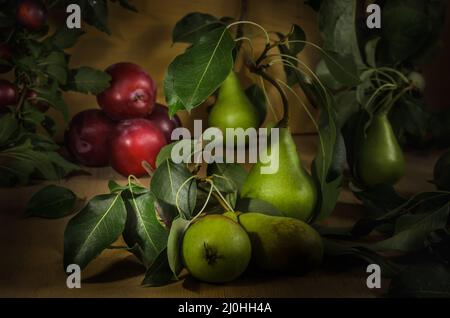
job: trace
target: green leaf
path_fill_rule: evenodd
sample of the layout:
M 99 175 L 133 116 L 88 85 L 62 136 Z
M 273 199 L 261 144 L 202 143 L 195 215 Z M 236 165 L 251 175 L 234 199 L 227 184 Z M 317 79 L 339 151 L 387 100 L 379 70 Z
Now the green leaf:
M 256 84 L 253 84 L 245 90 L 245 93 L 248 98 L 258 111 L 259 123 L 259 125 L 262 125 L 265 120 L 267 113 L 267 102 L 266 97 L 263 90 Z
M 327 87 L 332 90 L 340 90 L 343 86 L 343 84 L 338 81 L 333 75 L 328 68 L 326 63 L 324 59 L 323 59 L 317 64 L 315 72 L 320 81 Z
M 365 247 L 356 245 L 344 244 L 328 239 L 324 239 L 324 254 L 328 262 L 334 265 L 347 269 L 356 261 L 362 261 L 367 264 L 378 264 L 381 268 L 381 272 L 383 276 L 388 278 L 393 277 L 398 273 L 398 268 L 380 255 L 373 251 Z
M 212 177 L 212 179 L 216 187 L 222 192 L 227 193 L 231 193 L 239 191 L 241 187 L 245 181 L 247 177 L 248 173 L 240 164 L 234 163 L 213 163 L 208 165 L 207 170 L 207 175 Z
M 223 26 L 223 22 L 222 22 L 215 17 L 211 15 L 197 12 L 193 12 L 186 15 L 181 20 L 177 22 L 173 30 L 172 35 L 172 42 L 182 42 L 191 44 L 196 42 L 203 36 L 207 33 L 219 27 Z
M 167 160 L 171 160 L 171 155 L 172 149 L 176 146 L 182 147 L 179 149 L 189 149 L 189 153 L 184 153 L 182 154 L 183 160 L 183 162 L 186 162 L 188 158 L 190 158 L 194 153 L 195 145 L 195 141 L 190 139 L 181 139 L 183 140 L 176 141 L 169 144 L 163 147 L 158 154 L 156 161 L 156 167 L 158 167 Z
M 395 226 L 396 230 L 395 234 L 391 237 L 385 240 L 375 243 L 370 247 L 377 250 L 391 250 L 407 252 L 417 251 L 424 248 L 427 236 L 432 232 L 436 230 L 445 228 L 446 225 L 449 218 L 449 204 L 447 204 L 427 213 L 422 213 L 415 215 L 407 214 L 400 217 L 397 221 Z
M 97 196 L 90 200 L 86 207 L 78 214 L 69 221 L 64 234 L 64 267 L 70 264 L 77 264 L 83 269 L 104 250 L 117 240 L 124 230 L 127 214 L 124 203 L 120 194 L 108 194 Z
M 336 111 L 334 107 L 334 100 L 330 98 L 323 105 L 322 115 L 319 128 L 319 132 L 321 139 L 320 147 L 316 156 L 313 161 L 311 171 L 317 187 L 319 195 L 314 214 L 310 222 L 324 219 L 334 210 L 338 197 L 340 193 L 343 175 L 343 169 L 346 158 L 346 149 L 343 137 L 340 132 L 340 127 L 337 126 L 337 118 Z
M 368 41 L 365 46 L 366 64 L 370 66 L 371 67 L 376 68 L 377 66 L 377 51 L 378 45 L 381 39 L 382 38 L 378 36 Z
M 147 268 L 153 263 L 161 251 L 166 247 L 168 235 L 168 231 L 163 227 L 157 219 L 155 207 L 154 197 L 149 191 L 139 194 L 134 192 L 134 188 L 131 184 L 128 191 L 123 195 L 128 213 L 125 229 L 123 233 L 123 237 L 128 246 L 132 246 L 138 244 L 140 248 L 140 252 L 137 256 Z
M 84 66 L 77 69 L 71 70 L 69 76 L 66 89 L 78 92 L 95 95 L 100 93 L 110 86 L 111 76 L 103 71 L 98 70 L 88 67 Z
M 63 52 L 53 51 L 47 56 L 39 61 L 38 65 L 45 68 L 45 72 L 50 76 L 60 83 L 61 85 L 65 85 L 67 80 L 67 63 L 66 58 Z
M 158 256 L 148 269 L 145 274 L 144 279 L 142 283 L 143 286 L 147 286 L 154 287 L 166 285 L 172 281 L 173 274 L 170 267 L 168 262 L 167 249 L 165 249 L 160 252 Z
M 382 43 L 386 51 L 390 61 L 394 63 L 398 63 L 408 59 L 418 53 L 427 42 L 430 35 L 431 37 L 430 25 L 426 11 L 425 1 L 417 0 L 403 1 L 405 0 L 393 0 L 387 2 L 382 11 Z
M 176 164 L 169 160 L 165 160 L 155 171 L 151 180 L 150 189 L 156 198 L 170 205 L 178 207 L 180 212 L 186 219 L 190 219 L 196 203 L 197 189 L 197 184 L 195 179 L 186 167 L 185 164 Z
M 108 26 L 108 10 L 107 1 L 103 0 L 84 0 L 80 2 L 81 11 L 83 19 L 89 24 L 95 27 L 101 31 L 110 34 L 110 30 Z
M 76 43 L 79 37 L 83 35 L 85 33 L 83 30 L 75 28 L 76 29 L 70 29 L 68 28 L 64 25 L 56 30 L 56 31 L 52 36 L 47 39 L 47 41 L 55 46 L 60 49 L 67 49 L 73 47 Z
M 348 58 L 356 65 L 357 69 L 365 68 L 359 47 L 356 26 L 357 0 L 328 0 L 323 2 L 320 8 L 318 20 L 319 20 L 319 28 L 324 41 L 323 48 L 328 51 L 336 52 L 339 56 Z
M 19 126 L 17 121 L 12 113 L 5 113 L 7 114 L 3 114 L 0 118 L 0 146 L 2 146 L 11 141 L 11 138 L 15 136 L 18 130 Z
M 412 298 L 450 298 L 450 270 L 449 266 L 441 263 L 429 261 L 422 261 L 418 264 L 410 265 L 392 280 L 389 289 L 387 296 L 389 297 Z
M 353 57 L 349 55 L 343 56 L 335 52 L 331 51 L 325 51 L 322 55 L 328 69 L 335 79 L 342 84 L 352 87 L 358 85 L 361 81 L 359 77 L 358 69 Z
M 273 206 L 269 203 L 262 200 L 251 198 L 241 198 L 236 201 L 235 211 L 244 212 L 255 212 L 267 215 L 276 216 L 282 216 L 284 215 L 280 212 Z
M 167 244 L 167 255 L 169 266 L 172 272 L 176 278 L 181 271 L 183 267 L 181 259 L 181 246 L 184 233 L 189 226 L 190 222 L 182 218 L 178 218 L 173 221 L 171 226 Z
M 62 187 L 53 185 L 49 185 L 41 189 L 33 195 L 26 205 L 26 216 L 46 218 L 61 218 L 73 213 L 77 202 L 77 196 L 69 189 Z
M 63 114 L 64 119 L 67 123 L 69 120 L 69 116 L 68 107 L 63 98 L 61 93 L 58 88 L 58 85 L 54 85 L 50 87 L 38 87 L 33 89 L 37 94 L 37 100 L 46 102 L 53 108 L 59 111 Z
M 167 103 L 169 106 L 169 112 L 171 116 L 177 111 L 181 109 L 191 110 L 207 99 L 220 85 L 231 71 L 233 64 L 232 52 L 235 46 L 235 42 L 226 28 L 222 27 L 214 30 L 208 33 L 192 46 L 187 49 L 185 53 L 176 57 L 169 66 L 164 83 L 164 89 Z

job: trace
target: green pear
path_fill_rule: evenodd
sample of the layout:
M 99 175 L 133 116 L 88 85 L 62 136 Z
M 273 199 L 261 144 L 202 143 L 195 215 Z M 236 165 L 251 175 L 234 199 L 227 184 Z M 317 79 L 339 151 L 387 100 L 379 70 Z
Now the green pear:
M 217 283 L 222 283 L 231 281 L 237 278 L 246 270 L 251 258 L 251 242 L 245 230 L 235 221 L 228 217 L 221 215 L 207 215 L 198 219 L 188 227 L 183 237 L 181 251 L 182 259 L 184 264 L 192 276 L 204 282 Z
M 379 114 L 374 116 L 365 136 L 362 137 L 358 150 L 357 161 L 357 174 L 361 180 L 366 186 L 371 187 L 382 184 L 394 185 L 404 174 L 405 168 L 405 162 L 402 150 L 399 145 L 386 114 Z
M 315 229 L 303 222 L 299 220 L 287 217 L 270 216 L 258 213 L 239 213 L 237 216 L 239 222 L 248 234 L 252 245 L 252 262 L 259 270 L 295 273 L 304 273 L 318 266 L 322 261 L 324 249 L 322 239 Z M 229 212 L 224 215 L 237 217 L 233 212 L 232 216 Z
M 242 197 L 253 198 L 265 201 L 271 204 L 286 216 L 298 219 L 304 221 L 308 221 L 313 213 L 317 199 L 317 191 L 314 182 L 311 177 L 301 165 L 296 146 L 288 128 L 280 128 L 279 133 L 278 152 L 274 151 L 276 144 L 271 145 L 270 142 L 267 150 L 268 156 L 272 160 L 278 160 L 278 171 L 271 174 L 261 174 L 261 168 L 265 166 L 267 167 L 271 165 L 270 161 L 267 163 L 257 162 L 250 171 L 248 176 L 241 189 L 241 193 Z
M 231 71 L 219 89 L 217 101 L 212 108 L 208 119 L 210 127 L 216 127 L 220 129 L 224 135 L 224 139 L 226 136 L 226 128 L 242 128 L 245 130 L 249 128 L 258 128 L 260 123 L 259 122 L 258 110 L 256 108 L 250 101 L 242 88 L 238 78 L 233 70 Z

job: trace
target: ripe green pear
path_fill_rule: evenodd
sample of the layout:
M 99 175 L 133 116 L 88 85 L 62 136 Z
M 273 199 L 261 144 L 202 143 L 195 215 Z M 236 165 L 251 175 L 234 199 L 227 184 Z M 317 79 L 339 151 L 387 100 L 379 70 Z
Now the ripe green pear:
M 266 271 L 286 272 L 299 274 L 304 273 L 318 266 L 322 261 L 324 249 L 322 239 L 315 229 L 307 224 L 299 220 L 287 217 L 283 217 L 271 216 L 258 213 L 242 213 L 237 215 L 239 222 L 248 234 L 250 238 L 252 246 L 252 262 L 258 269 Z M 237 214 L 227 212 L 226 216 L 235 217 Z
M 404 175 L 405 169 L 405 162 L 403 153 L 398 143 L 386 114 L 380 114 L 374 116 L 371 124 L 368 129 L 365 137 L 363 136 L 358 149 L 357 162 L 357 173 L 362 182 L 368 187 L 372 187 L 382 184 L 394 185 Z
M 259 122 L 258 110 L 256 108 L 250 101 L 242 88 L 238 78 L 233 70 L 228 76 L 222 84 L 219 90 L 217 100 L 215 104 L 212 108 L 208 119 L 210 127 L 216 127 L 220 129 L 224 135 L 224 139 L 226 136 L 226 128 L 241 128 L 245 130 L 249 128 L 258 128 L 260 123 Z
M 192 276 L 204 282 L 217 283 L 222 283 L 234 280 L 238 277 L 246 270 L 251 258 L 251 243 L 248 235 L 244 229 L 235 221 L 227 217 L 220 215 L 208 215 L 198 219 L 194 223 L 189 226 L 184 235 L 182 242 L 182 257 L 184 264 Z
M 261 174 L 261 167 L 266 166 L 270 166 L 270 163 L 257 162 L 251 169 L 247 178 L 242 187 L 241 192 L 242 197 L 259 199 L 267 202 L 271 204 L 286 216 L 305 221 L 309 220 L 314 210 L 317 199 L 317 191 L 314 182 L 311 177 L 301 165 L 296 146 L 288 128 L 280 128 L 279 135 L 278 152 L 273 150 L 275 147 L 269 143 L 268 150 L 268 155 L 273 161 L 278 159 L 279 164 L 278 171 L 272 174 Z

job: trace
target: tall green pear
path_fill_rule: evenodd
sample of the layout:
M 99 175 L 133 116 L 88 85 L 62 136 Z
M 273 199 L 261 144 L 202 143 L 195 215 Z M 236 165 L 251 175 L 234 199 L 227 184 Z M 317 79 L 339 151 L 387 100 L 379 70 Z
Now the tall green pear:
M 243 128 L 244 130 L 248 128 L 258 128 L 260 123 L 259 122 L 258 110 L 256 108 L 250 101 L 242 88 L 238 78 L 233 70 L 231 71 L 219 89 L 217 101 L 212 108 L 208 119 L 210 127 L 217 127 L 225 134 L 227 128 Z
M 367 186 L 371 187 L 382 184 L 394 185 L 404 174 L 405 168 L 405 162 L 403 153 L 394 134 L 392 127 L 388 119 L 387 115 L 383 113 L 374 116 L 365 136 L 362 136 L 358 149 L 357 162 L 357 173 L 362 182 Z
M 321 236 L 309 225 L 299 220 L 287 217 L 283 217 L 271 216 L 258 213 L 243 213 L 237 215 L 238 221 L 247 233 L 250 239 L 252 247 L 252 258 L 251 262 L 258 268 L 265 271 L 271 271 L 295 273 L 303 273 L 316 267 L 321 263 L 323 256 L 324 249 Z
M 267 202 L 271 204 L 286 216 L 298 219 L 304 221 L 308 221 L 313 213 L 317 199 L 317 191 L 313 180 L 306 170 L 302 167 L 294 140 L 288 128 L 279 128 L 279 142 L 273 144 L 269 143 L 267 151 L 270 161 L 258 162 L 252 167 L 246 180 L 241 189 L 241 194 L 243 197 L 259 199 Z M 272 160 L 278 160 L 278 169 L 275 173 L 269 174 L 261 174 L 261 168 L 270 166 Z

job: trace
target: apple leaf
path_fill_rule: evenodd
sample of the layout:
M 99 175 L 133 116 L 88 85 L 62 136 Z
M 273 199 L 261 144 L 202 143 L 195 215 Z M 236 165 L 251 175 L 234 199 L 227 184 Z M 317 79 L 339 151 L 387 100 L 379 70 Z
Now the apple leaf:
M 15 118 L 14 114 L 10 113 L 5 113 L 7 114 L 3 114 L 0 118 L 0 146 L 2 146 L 9 142 L 10 142 L 11 138 L 15 136 L 17 134 L 19 127 L 17 120 Z
M 65 49 L 73 47 L 76 43 L 79 37 L 83 35 L 85 33 L 83 30 L 79 29 L 70 29 L 63 25 L 63 26 L 57 29 L 53 35 L 46 39 L 46 43 L 50 43 L 60 49 Z
M 154 262 L 158 255 L 166 246 L 167 242 L 168 232 L 160 223 L 157 219 L 154 196 L 148 190 L 144 193 L 135 193 L 136 187 L 130 184 L 128 191 L 124 192 L 123 196 L 127 210 L 127 219 L 125 229 L 123 233 L 123 237 L 128 246 L 134 246 L 136 243 L 140 248 L 137 256 L 147 268 Z
M 84 66 L 77 69 L 70 70 L 70 72 L 66 89 L 78 92 L 95 95 L 100 93 L 110 86 L 111 76 L 105 72 L 88 67 Z
M 183 54 L 176 57 L 169 66 L 164 83 L 164 89 L 167 103 L 169 106 L 169 114 L 172 116 L 181 109 L 185 109 L 189 111 L 203 102 L 216 90 L 229 74 L 233 65 L 233 58 L 232 53 L 235 46 L 235 43 L 229 32 L 225 27 L 221 27 L 206 34 L 190 47 Z
M 71 214 L 75 211 L 77 200 L 77 196 L 69 189 L 63 187 L 52 185 L 50 185 L 43 188 L 34 194 L 28 202 L 26 208 L 26 214 L 31 217 L 52 218 L 61 218 Z
M 65 230 L 64 237 L 64 265 L 65 269 L 69 264 L 77 264 L 83 269 L 104 250 L 117 240 L 124 230 L 127 216 L 127 212 L 120 193 L 115 194 L 107 194 L 97 196 L 90 200 L 84 209 L 70 220 Z

